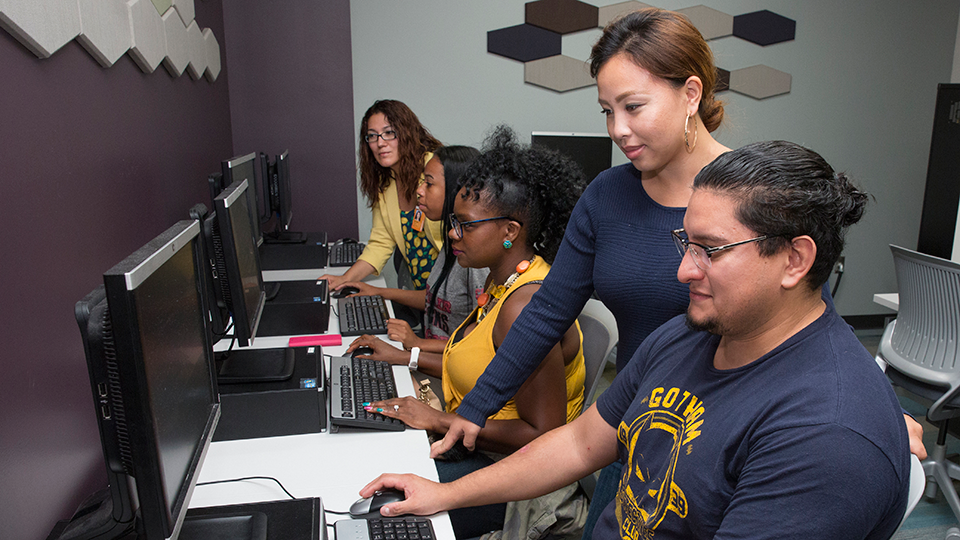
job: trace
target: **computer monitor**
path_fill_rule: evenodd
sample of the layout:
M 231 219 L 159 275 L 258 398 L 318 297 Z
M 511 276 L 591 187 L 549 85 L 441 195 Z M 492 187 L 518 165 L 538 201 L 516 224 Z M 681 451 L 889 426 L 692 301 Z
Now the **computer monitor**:
M 579 164 L 584 173 L 585 178 L 589 183 L 600 173 L 610 168 L 612 164 L 613 154 L 613 145 L 609 135 L 604 133 L 544 132 L 533 131 L 531 143 L 559 151 Z
M 267 235 L 266 241 L 281 243 L 301 243 L 307 239 L 303 233 L 289 230 L 293 215 L 292 206 L 292 195 L 291 178 L 289 166 L 289 151 L 285 150 L 284 152 L 276 156 L 275 161 L 270 165 L 268 179 L 269 189 L 267 190 L 270 213 L 277 218 L 275 230 Z
M 265 302 L 264 286 L 260 266 L 259 251 L 255 241 L 250 212 L 248 195 L 250 189 L 247 180 L 231 183 L 214 200 L 213 242 L 221 294 L 233 320 L 233 333 L 239 346 L 248 346 L 254 339 Z
M 75 314 L 81 330 L 109 485 L 95 500 L 99 504 L 93 509 L 84 509 L 60 530 L 59 538 L 119 538 L 137 529 L 141 540 L 177 539 L 181 528 L 197 478 L 220 415 L 220 405 L 213 371 L 212 352 L 206 319 L 199 223 L 186 219 L 178 223 L 102 275 L 104 283 L 76 304 Z
M 264 173 L 262 160 L 256 152 L 241 156 L 237 156 L 221 162 L 221 177 L 218 191 L 212 194 L 212 199 L 229 185 L 246 179 L 250 187 L 247 193 L 249 210 L 255 238 L 258 246 L 263 242 L 262 233 L 260 227 L 261 222 L 256 193 L 258 171 L 261 185 L 267 185 L 267 179 Z

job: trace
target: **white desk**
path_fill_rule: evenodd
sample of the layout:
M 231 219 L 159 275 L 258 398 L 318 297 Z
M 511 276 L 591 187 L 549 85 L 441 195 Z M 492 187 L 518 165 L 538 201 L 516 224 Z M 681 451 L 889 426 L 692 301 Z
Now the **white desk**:
M 321 497 L 326 510 L 345 511 L 359 498 L 358 491 L 382 472 L 413 473 L 432 480 L 438 480 L 437 471 L 429 455 L 429 445 L 425 431 L 408 429 L 402 432 L 345 430 L 338 433 L 324 433 L 217 442 L 211 444 L 199 477 L 198 483 L 252 476 L 276 477 L 295 497 Z M 191 508 L 287 499 L 287 495 L 273 482 L 267 479 L 200 486 L 196 488 L 190 502 Z M 454 540 L 454 534 L 447 513 L 430 516 L 438 540 Z M 413 384 L 407 367 L 394 365 L 393 370 L 399 395 L 414 395 Z M 253 348 L 286 347 L 289 335 L 254 339 Z M 279 273 L 288 276 L 295 272 L 310 272 L 308 280 L 340 269 L 326 269 L 265 272 L 264 279 L 280 280 L 272 274 Z M 348 337 L 341 346 L 322 348 L 325 355 L 341 355 L 353 339 Z M 330 329 L 333 333 L 339 328 L 336 313 L 331 313 Z M 349 517 L 326 514 L 327 524 Z M 230 340 L 223 340 L 214 348 L 219 350 L 228 346 Z M 383 286 L 382 278 L 369 279 L 373 284 Z M 325 357 L 324 370 L 329 372 L 329 362 Z M 333 540 L 332 532 L 328 527 L 328 539 Z
M 899 293 L 878 293 L 874 294 L 873 301 L 878 304 L 893 310 L 897 311 L 899 307 Z

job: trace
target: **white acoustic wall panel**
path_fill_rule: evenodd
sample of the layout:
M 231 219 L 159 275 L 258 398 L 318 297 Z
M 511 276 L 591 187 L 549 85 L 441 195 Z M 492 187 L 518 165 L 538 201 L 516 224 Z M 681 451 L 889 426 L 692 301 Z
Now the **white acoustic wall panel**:
M 179 77 L 183 73 L 187 66 L 189 59 L 186 28 L 183 24 L 175 8 L 170 8 L 162 17 L 164 29 L 166 37 L 166 53 L 163 63 L 164 66 L 172 76 Z
M 79 6 L 77 0 L 0 0 L 0 26 L 12 35 L 38 57 L 47 58 L 64 45 L 79 35 L 81 30 Z
M 127 4 L 122 0 L 77 0 L 79 5 L 81 28 L 81 32 L 77 39 L 80 43 L 98 62 L 102 67 L 110 67 L 125 53 L 133 46 L 132 33 L 129 23 L 129 14 Z
M 166 40 L 163 22 L 160 16 L 151 0 L 128 0 L 127 2 L 133 45 L 128 53 L 144 73 L 152 73 L 160 64 L 164 58 L 166 50 Z
M 173 0 L 152 0 L 152 4 L 154 5 L 156 10 L 158 14 L 162 14 L 168 12 L 169 8 L 173 6 Z
M 177 10 L 185 27 L 189 27 L 190 23 L 194 21 L 195 17 L 195 11 L 194 0 L 173 0 L 172 4 Z
M 198 80 L 207 68 L 207 58 L 205 45 L 203 36 L 199 27 L 195 21 L 192 21 L 186 29 L 189 58 L 187 67 L 187 71 L 194 80 Z
M 210 82 L 214 82 L 217 78 L 221 68 L 220 49 L 219 44 L 211 30 L 207 28 L 202 31 L 204 40 L 207 59 L 207 68 L 205 72 L 205 76 Z

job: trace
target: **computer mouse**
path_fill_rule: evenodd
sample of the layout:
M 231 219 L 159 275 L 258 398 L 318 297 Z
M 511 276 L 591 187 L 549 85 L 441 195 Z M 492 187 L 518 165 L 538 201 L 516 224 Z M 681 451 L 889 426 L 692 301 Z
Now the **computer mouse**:
M 351 359 L 359 355 L 368 356 L 374 353 L 373 349 L 369 347 L 361 346 L 352 352 Z
M 349 512 L 352 517 L 359 518 L 377 517 L 380 516 L 380 508 L 384 505 L 405 500 L 405 496 L 403 491 L 387 488 L 376 492 L 372 497 L 360 499 L 351 506 Z
M 344 298 L 350 295 L 355 294 L 360 292 L 359 288 L 351 286 L 345 286 L 338 290 L 334 291 L 331 295 L 332 297 L 337 299 Z

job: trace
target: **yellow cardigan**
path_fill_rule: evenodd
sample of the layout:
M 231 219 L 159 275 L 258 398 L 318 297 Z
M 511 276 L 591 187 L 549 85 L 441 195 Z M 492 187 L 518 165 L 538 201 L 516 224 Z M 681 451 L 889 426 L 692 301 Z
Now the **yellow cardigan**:
M 401 246 L 400 251 L 409 267 L 409 261 L 407 257 L 400 217 L 399 197 L 395 178 L 390 183 L 384 191 L 380 193 L 379 199 L 372 209 L 372 228 L 369 241 L 358 260 L 362 260 L 370 264 L 375 270 L 378 276 L 383 267 L 391 257 L 395 248 Z M 427 239 L 439 252 L 442 248 L 443 242 L 442 223 L 438 221 L 425 220 L 425 228 Z M 425 165 L 435 155 L 429 152 L 424 155 Z

